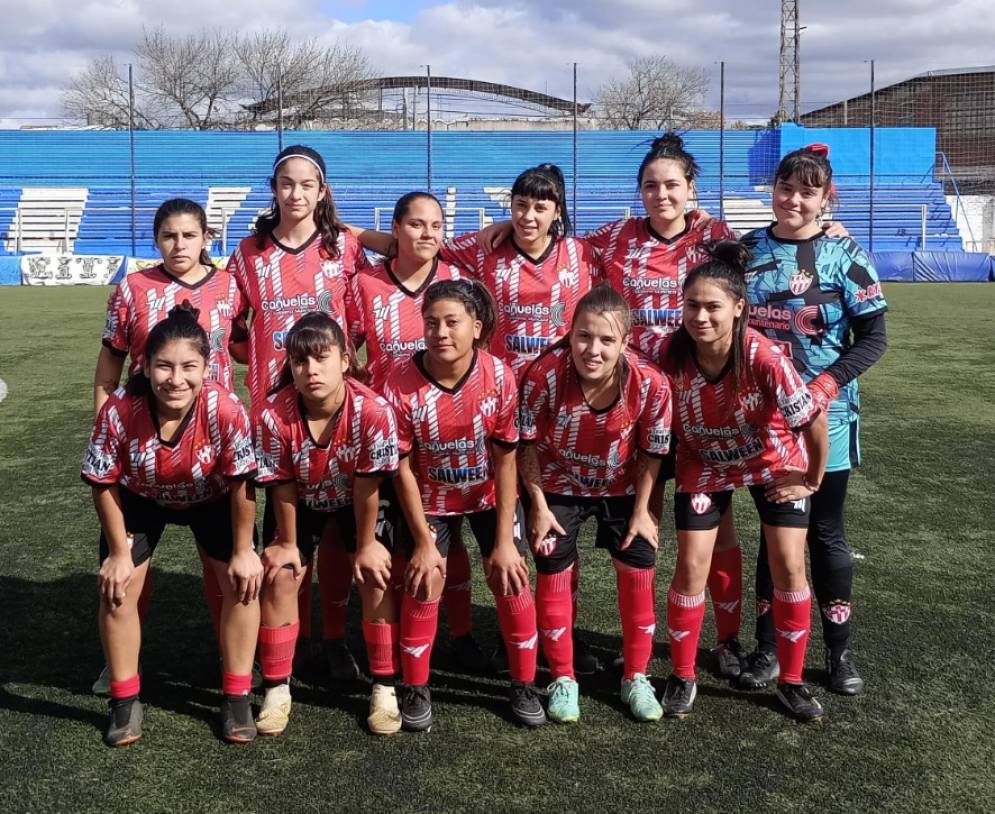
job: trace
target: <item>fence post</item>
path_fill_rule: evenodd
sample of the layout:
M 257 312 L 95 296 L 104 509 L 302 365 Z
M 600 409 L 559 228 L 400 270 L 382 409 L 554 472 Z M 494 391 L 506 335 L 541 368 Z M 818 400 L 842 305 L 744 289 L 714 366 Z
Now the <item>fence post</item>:
M 69 244 L 70 218 L 69 209 L 67 205 L 64 209 L 64 222 L 63 226 L 64 230 L 63 239 L 63 253 L 70 253 Z
M 133 78 L 133 66 L 129 63 L 128 70 L 129 98 L 129 142 L 130 164 L 130 198 L 131 256 L 137 255 L 136 243 L 137 239 L 136 216 L 136 164 L 134 114 L 135 102 Z
M 724 204 L 724 181 L 725 133 L 724 99 L 725 81 L 725 62 L 720 60 L 720 122 L 719 145 L 719 221 L 725 221 Z
M 874 224 L 875 214 L 874 210 L 875 198 L 875 133 L 876 111 L 875 86 L 875 62 L 872 58 L 870 62 L 870 151 L 869 184 L 869 230 L 868 251 L 873 253 L 874 243 Z
M 427 190 L 430 194 L 432 190 L 432 153 L 433 149 L 432 134 L 431 105 L 431 66 L 426 63 L 426 78 L 427 82 L 426 93 L 427 143 Z
M 921 244 L 920 249 L 925 252 L 927 248 L 927 223 L 928 207 L 925 203 L 921 205 Z
M 279 62 L 277 65 L 277 92 L 278 118 L 277 122 L 278 126 L 278 152 L 282 152 L 284 148 L 284 130 L 283 107 L 282 70 L 282 66 Z
M 223 211 L 222 233 L 221 237 L 222 247 L 222 253 L 226 258 L 228 255 L 228 251 L 227 247 L 228 243 L 228 226 L 231 213 L 226 210 Z
M 573 62 L 573 124 L 572 147 L 572 223 L 575 231 L 578 227 L 578 215 L 577 206 L 578 184 L 578 113 L 577 90 L 577 67 L 578 63 Z

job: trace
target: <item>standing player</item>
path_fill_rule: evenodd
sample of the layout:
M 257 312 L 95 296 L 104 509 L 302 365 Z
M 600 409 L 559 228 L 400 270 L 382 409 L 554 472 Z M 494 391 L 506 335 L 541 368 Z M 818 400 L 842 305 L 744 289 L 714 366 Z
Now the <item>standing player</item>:
M 886 350 L 885 302 L 877 274 L 869 257 L 852 239 L 827 237 L 818 226 L 821 213 L 833 195 L 832 172 L 825 145 L 813 145 L 785 155 L 776 171 L 773 195 L 774 224 L 743 238 L 753 255 L 748 274 L 751 325 L 778 342 L 812 392 L 818 406 L 828 413 L 830 456 L 825 477 L 813 497 L 808 539 L 813 583 L 821 615 L 829 689 L 850 695 L 861 693 L 864 683 L 856 669 L 850 643 L 850 618 L 852 606 L 852 556 L 846 540 L 844 508 L 850 469 L 860 464 L 858 379 Z M 774 625 L 770 616 L 771 588 L 766 546 L 762 539 L 757 568 L 757 646 L 739 680 L 741 687 L 760 688 L 778 675 Z
M 352 289 L 358 317 L 351 327 L 355 348 L 365 344 L 372 388 L 380 394 L 392 367 L 400 360 L 424 348 L 424 325 L 421 312 L 424 292 L 436 280 L 456 279 L 460 276 L 457 268 L 441 260 L 438 255 L 443 236 L 444 218 L 439 200 L 427 192 L 412 192 L 400 197 L 394 208 L 391 233 L 396 247 L 395 257 L 386 259 L 374 268 L 354 275 Z M 473 672 L 484 672 L 488 662 L 472 635 L 472 581 L 469 554 L 460 535 L 450 544 L 443 597 L 451 639 L 451 653 L 457 664 Z
M 509 657 L 511 710 L 518 721 L 530 727 L 545 723 L 545 715 L 533 686 L 536 670 L 537 640 L 535 608 L 529 581 L 517 494 L 515 451 L 518 442 L 516 382 L 508 366 L 484 350 L 495 323 L 493 300 L 481 284 L 467 280 L 439 281 L 426 290 L 423 306 L 426 348 L 393 368 L 385 390 L 397 414 L 401 459 L 396 491 L 411 535 L 411 550 L 405 575 L 401 614 L 401 662 L 406 688 L 401 711 L 405 728 L 426 732 L 432 725 L 429 667 L 449 546 L 466 517 L 480 548 L 487 580 L 495 597 L 500 629 Z
M 394 414 L 384 400 L 354 378 L 346 337 L 337 323 L 325 313 L 313 312 L 300 318 L 286 335 L 287 360 L 280 388 L 253 412 L 260 483 L 271 487 L 278 533 L 264 539 L 266 580 L 262 596 L 262 627 L 260 631 L 260 651 L 266 694 L 257 722 L 260 734 L 280 735 L 288 725 L 291 703 L 289 682 L 299 625 L 297 597 L 302 574 L 316 547 L 331 535 L 355 555 L 355 569 L 363 606 L 363 631 L 373 678 L 368 725 L 373 734 L 394 734 L 401 724 L 394 688 L 397 663 L 397 612 L 390 584 L 392 535 L 381 506 L 379 488 L 382 478 L 396 473 L 398 456 Z
M 659 520 L 650 513 L 649 500 L 670 444 L 671 393 L 665 376 L 629 346 L 630 312 L 625 300 L 608 284 L 600 284 L 579 301 L 568 337 L 557 342 L 526 369 L 521 388 L 519 469 L 529 502 L 529 541 L 536 560 L 538 625 L 551 675 L 548 710 L 553 721 L 574 722 L 579 719 L 578 689 L 573 666 L 571 573 L 577 556 L 577 538 L 581 525 L 592 516 L 599 526 L 595 546 L 609 549 L 616 571 L 619 609 L 623 633 L 624 671 L 620 695 L 638 721 L 655 721 L 663 714 L 646 674 L 656 625 L 654 587 Z
M 263 568 L 253 546 L 255 505 L 249 481 L 256 472 L 248 418 L 237 397 L 206 377 L 210 355 L 209 337 L 197 321 L 197 312 L 185 302 L 150 330 L 143 354 L 143 370 L 132 375 L 127 388 L 112 393 L 100 409 L 82 467 L 82 478 L 92 486 L 94 501 L 101 524 L 99 588 L 102 597 L 98 619 L 110 680 L 110 720 L 104 741 L 110 746 L 128 745 L 141 737 L 143 720 L 138 663 L 142 629 L 137 607 L 151 558 L 167 524 L 188 525 L 223 591 L 220 639 L 223 659 L 222 735 L 228 742 L 252 741 L 256 734 L 249 702 L 252 662 L 259 625 L 258 592 Z
M 242 240 L 230 259 L 229 270 L 234 274 L 244 298 L 240 321 L 252 314 L 247 351 L 248 373 L 247 383 L 253 408 L 257 408 L 278 383 L 286 356 L 285 342 L 288 331 L 299 317 L 311 311 L 325 311 L 348 332 L 350 323 L 356 318 L 349 292 L 349 279 L 358 271 L 369 266 L 359 242 L 339 225 L 323 159 L 315 150 L 300 144 L 286 147 L 275 159 L 270 184 L 273 195 L 271 211 L 258 217 L 254 234 Z M 348 554 L 342 542 L 330 539 L 321 549 L 318 566 L 326 656 L 333 679 L 349 679 L 358 676 L 358 668 L 344 641 L 346 610 L 352 580 Z M 301 617 L 305 637 L 310 635 L 311 578 L 308 573 L 301 596 Z M 274 521 L 268 502 L 263 525 L 268 529 Z
M 144 365 L 143 353 L 150 332 L 179 301 L 187 300 L 199 313 L 198 319 L 209 338 L 211 348 L 206 378 L 232 390 L 233 370 L 227 346 L 232 337 L 232 317 L 239 309 L 240 296 L 234 277 L 227 272 L 215 268 L 208 254 L 211 238 L 205 211 L 198 203 L 185 199 L 170 199 L 160 205 L 154 216 L 153 233 L 163 261 L 160 265 L 128 275 L 117 286 L 109 299 L 106 320 L 94 378 L 94 410 L 96 414 L 119 385 L 126 358 L 130 356 L 129 375 L 140 373 Z M 202 558 L 203 588 L 217 633 L 219 629 L 223 594 L 208 560 Z M 106 666 L 94 685 L 94 692 L 105 695 L 108 690 L 109 675 Z M 138 609 L 141 615 L 147 603 L 152 581 L 150 576 L 145 582 Z
M 675 411 L 674 422 L 679 438 L 676 479 L 675 516 L 679 553 L 668 597 L 668 626 L 673 672 L 664 688 L 663 705 L 668 716 L 687 716 L 696 698 L 695 660 L 704 612 L 704 590 L 720 518 L 737 487 L 748 486 L 758 510 L 769 547 L 774 586 L 773 611 L 781 670 L 776 696 L 794 717 L 807 722 L 822 717 L 822 707 L 801 680 L 810 622 L 811 598 L 805 575 L 805 537 L 810 511 L 809 497 L 819 489 L 828 453 L 826 420 L 788 358 L 775 343 L 747 326 L 748 303 L 744 273 L 749 255 L 741 244 L 728 240 L 714 246 L 713 260 L 695 268 L 685 279 L 682 327 L 665 341 L 661 355 L 662 368 L 672 377 Z

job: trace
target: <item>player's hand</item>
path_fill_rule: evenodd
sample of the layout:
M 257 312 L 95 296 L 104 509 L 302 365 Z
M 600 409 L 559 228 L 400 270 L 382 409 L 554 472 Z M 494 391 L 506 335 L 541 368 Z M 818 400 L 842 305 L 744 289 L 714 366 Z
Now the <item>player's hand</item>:
M 353 575 L 357 584 L 364 585 L 369 581 L 380 590 L 386 591 L 390 585 L 392 558 L 390 551 L 380 542 L 374 539 L 373 541 L 359 546 L 354 559 Z
M 838 221 L 831 221 L 826 223 L 822 224 L 822 229 L 826 236 L 836 238 L 849 237 L 850 233 L 842 223 Z
M 646 540 L 654 550 L 658 550 L 659 544 L 659 527 L 657 519 L 647 510 L 634 513 L 630 519 L 628 530 L 620 546 L 620 550 L 626 550 L 638 535 Z
M 518 551 L 512 543 L 495 546 L 491 556 L 483 561 L 485 574 L 489 584 L 497 595 L 517 595 L 529 586 L 529 573 L 527 561 Z
M 792 470 L 775 479 L 765 490 L 765 497 L 771 502 L 780 504 L 802 500 L 811 496 L 816 490 L 809 485 L 806 479 L 806 472 L 798 470 Z
M 444 580 L 446 572 L 446 565 L 445 560 L 440 554 L 435 544 L 433 535 L 433 544 L 416 548 L 409 561 L 404 578 L 405 590 L 416 599 L 427 600 L 431 592 L 433 574 L 437 569 L 441 574 Z
M 247 549 L 233 554 L 228 564 L 227 575 L 229 582 L 238 601 L 245 605 L 257 600 L 261 586 L 264 573 L 263 562 L 253 549 Z
M 706 210 L 700 208 L 692 211 L 695 216 L 695 230 L 703 231 L 705 227 L 716 219 Z
M 275 543 L 266 547 L 262 556 L 262 564 L 265 570 L 265 579 L 267 584 L 272 585 L 283 567 L 293 570 L 293 576 L 296 581 L 301 580 L 305 571 L 300 555 L 300 551 L 295 543 Z
M 510 221 L 499 221 L 486 226 L 477 233 L 477 242 L 481 250 L 488 254 L 492 252 L 496 249 L 511 235 L 513 228 Z
M 104 560 L 98 573 L 98 591 L 111 610 L 122 605 L 135 570 L 130 551 L 121 555 L 110 555 Z
M 556 541 L 556 535 L 565 536 L 566 532 L 558 522 L 553 512 L 547 508 L 541 508 L 534 502 L 529 513 L 529 546 L 534 555 L 545 556 L 550 556 L 555 549 Z
M 829 405 L 838 397 L 840 389 L 839 385 L 834 378 L 828 372 L 822 372 L 813 379 L 808 385 L 808 389 L 812 396 L 814 404 L 824 413 L 828 412 Z

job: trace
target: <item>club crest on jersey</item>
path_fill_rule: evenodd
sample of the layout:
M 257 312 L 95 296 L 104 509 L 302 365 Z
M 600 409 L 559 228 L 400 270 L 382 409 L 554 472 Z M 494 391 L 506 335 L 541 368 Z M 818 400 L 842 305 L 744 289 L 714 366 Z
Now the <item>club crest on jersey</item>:
M 339 262 L 335 261 L 324 261 L 320 266 L 325 277 L 331 279 L 339 275 L 341 270 L 341 266 Z
M 579 272 L 568 267 L 561 267 L 558 271 L 558 278 L 561 286 L 573 288 L 579 286 Z
M 357 456 L 357 452 L 355 446 L 348 444 L 338 445 L 335 453 L 338 460 L 345 462 L 350 462 L 355 460 Z
M 216 309 L 219 314 L 220 315 L 227 318 L 231 316 L 232 312 L 231 304 L 225 300 L 220 300 L 216 302 Z
M 821 610 L 826 619 L 835 624 L 843 624 L 849 620 L 852 609 L 851 603 L 841 600 L 834 600 L 821 606 Z
M 213 452 L 213 448 L 209 445 L 205 445 L 196 451 L 196 455 L 197 459 L 202 465 L 207 466 L 211 463 L 214 457 Z
M 690 503 L 691 507 L 695 514 L 702 515 L 706 513 L 712 506 L 712 501 L 709 495 L 705 493 L 696 493 L 691 496 Z
M 810 271 L 804 269 L 800 269 L 790 276 L 789 283 L 789 287 L 792 294 L 799 296 L 809 289 L 814 280 L 814 274 Z
M 752 390 L 744 393 L 741 397 L 741 402 L 745 410 L 758 410 L 762 403 L 762 396 L 759 391 Z
M 482 399 L 479 404 L 480 413 L 486 416 L 491 416 L 496 413 L 498 406 L 498 399 L 494 396 L 489 396 L 489 397 Z

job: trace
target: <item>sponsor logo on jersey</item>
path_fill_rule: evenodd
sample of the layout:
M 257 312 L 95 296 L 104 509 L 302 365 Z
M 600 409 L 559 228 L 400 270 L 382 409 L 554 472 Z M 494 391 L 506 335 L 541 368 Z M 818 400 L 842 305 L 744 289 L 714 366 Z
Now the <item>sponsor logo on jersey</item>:
M 542 629 L 541 632 L 544 637 L 554 642 L 558 642 L 566 631 L 566 627 L 560 627 L 552 629 Z
M 281 351 L 285 349 L 285 342 L 289 331 L 274 331 L 272 335 L 274 350 Z
M 790 309 L 767 304 L 769 305 L 750 305 L 748 321 L 750 325 L 760 329 L 769 330 L 790 331 L 792 326 L 794 314 Z
M 821 606 L 821 612 L 826 619 L 835 624 L 843 624 L 850 618 L 852 607 L 851 603 L 843 600 L 834 600 Z
M 643 308 L 632 310 L 632 324 L 635 326 L 657 326 L 661 325 L 670 326 L 676 326 L 680 324 L 682 313 L 681 309 L 664 309 Z
M 213 330 L 210 334 L 209 342 L 211 351 L 214 352 L 221 352 L 224 348 L 224 344 L 225 330 L 221 328 Z
M 393 465 L 398 456 L 398 451 L 397 444 L 392 440 L 383 440 L 374 444 L 370 452 L 370 457 L 375 468 L 379 469 Z
M 522 432 L 528 434 L 535 432 L 536 426 L 535 417 L 531 410 L 524 406 L 521 406 L 518 411 L 517 424 Z
M 584 464 L 594 467 L 600 467 L 604 466 L 605 462 L 601 457 L 595 454 L 581 453 L 569 447 L 566 447 L 560 450 L 560 456 L 565 459 L 577 463 Z
M 784 415 L 789 421 L 798 414 L 806 412 L 811 409 L 813 400 L 810 392 L 806 389 L 800 389 L 793 394 L 780 402 L 779 407 Z
M 779 636 L 793 643 L 797 643 L 802 637 L 806 635 L 808 631 L 804 630 L 787 630 L 778 628 L 777 633 Z
M 409 355 L 417 351 L 426 349 L 423 337 L 409 341 L 398 341 L 382 343 L 380 347 L 382 353 L 389 355 Z
M 98 479 L 106 476 L 113 466 L 114 462 L 112 456 L 106 453 L 97 446 L 90 444 L 86 451 L 83 468 L 87 473 Z
M 315 310 L 319 307 L 318 299 L 312 295 L 306 293 L 295 296 L 261 300 L 261 311 L 290 312 L 303 312 Z
M 507 335 L 505 339 L 505 345 L 508 352 L 517 354 L 536 355 L 549 345 L 550 341 L 550 337 L 540 336 L 512 335 Z
M 745 445 L 731 449 L 699 449 L 699 455 L 705 462 L 716 464 L 725 464 L 748 459 L 754 457 L 763 451 L 763 445 L 761 439 L 751 438 Z
M 232 460 L 234 465 L 240 469 L 245 465 L 249 465 L 255 463 L 255 457 L 254 448 L 251 440 L 248 436 L 241 433 L 236 433 L 232 445 Z
M 855 297 L 858 302 L 865 302 L 882 296 L 882 291 L 880 283 L 874 283 L 864 288 L 858 289 L 855 293 Z
M 712 506 L 712 500 L 707 493 L 696 493 L 691 496 L 690 505 L 695 514 L 702 515 L 709 511 Z
M 590 490 L 603 490 L 609 488 L 613 482 L 612 478 L 589 476 L 580 475 L 576 477 L 576 481 L 584 488 Z
M 555 326 L 562 326 L 564 322 L 564 304 L 556 303 L 549 305 L 542 303 L 525 304 L 513 303 L 506 303 L 501 306 L 501 311 L 513 319 L 532 321 L 548 322 Z
M 669 447 L 671 439 L 671 433 L 668 431 L 661 431 L 659 432 L 651 431 L 647 437 L 649 445 L 655 449 L 661 449 Z
M 799 296 L 809 289 L 814 280 L 814 274 L 810 271 L 804 269 L 800 269 L 789 277 L 789 289 L 795 296 Z
M 675 630 L 668 627 L 668 633 L 670 637 L 676 641 L 680 642 L 690 634 L 690 630 Z
M 682 426 L 684 433 L 688 435 L 695 435 L 704 437 L 723 438 L 735 438 L 739 433 L 739 429 L 730 427 L 712 427 L 701 424 L 691 424 L 685 421 Z
M 475 437 L 469 438 L 464 437 L 445 441 L 438 441 L 427 439 L 420 443 L 426 450 L 436 454 L 482 454 L 484 449 L 484 441 Z
M 451 484 L 463 484 L 484 482 L 487 478 L 488 469 L 485 465 L 466 467 L 428 467 L 428 478 L 438 483 Z
M 800 309 L 794 314 L 793 323 L 795 331 L 801 335 L 810 336 L 816 336 L 821 335 L 824 331 L 819 306 L 811 305 Z
M 678 290 L 679 286 L 677 279 L 665 278 L 650 278 L 626 276 L 623 280 L 623 288 L 631 289 L 634 291 L 645 291 L 672 292 Z

